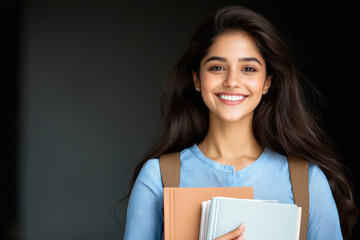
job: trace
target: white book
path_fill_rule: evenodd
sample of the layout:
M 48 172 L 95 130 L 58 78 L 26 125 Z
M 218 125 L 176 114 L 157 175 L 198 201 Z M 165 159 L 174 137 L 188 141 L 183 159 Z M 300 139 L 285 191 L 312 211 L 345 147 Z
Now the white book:
M 231 231 L 243 223 L 245 224 L 245 234 L 247 240 L 298 240 L 299 238 L 301 217 L 301 208 L 296 206 L 295 204 L 284 204 L 277 201 L 241 199 L 220 197 L 214 197 L 209 201 L 203 201 L 202 206 L 199 240 L 211 240 L 221 236 Z
M 202 202 L 201 213 L 200 227 L 199 236 L 199 240 L 206 240 L 207 231 L 208 227 L 208 219 L 209 217 L 211 200 L 207 200 Z

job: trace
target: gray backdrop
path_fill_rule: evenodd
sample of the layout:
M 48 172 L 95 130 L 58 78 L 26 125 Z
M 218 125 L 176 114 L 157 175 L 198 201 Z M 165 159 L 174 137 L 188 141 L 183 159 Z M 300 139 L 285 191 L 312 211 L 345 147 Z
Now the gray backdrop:
M 325 72 L 331 69 L 320 62 L 326 61 L 323 54 L 332 47 L 320 37 L 326 31 L 322 28 L 327 20 L 319 17 L 306 6 L 277 1 L 206 1 L 78 1 L 53 1 L 29 0 L 24 2 L 21 17 L 20 64 L 19 157 L 19 218 L 22 239 L 90 239 L 122 239 L 125 221 L 126 202 L 122 202 L 117 212 L 122 224 L 118 225 L 114 218 L 114 208 L 117 201 L 127 193 L 134 168 L 156 138 L 160 127 L 160 102 L 164 77 L 184 48 L 192 32 L 203 17 L 225 3 L 238 3 L 256 9 L 271 19 L 290 41 L 302 69 L 320 86 L 320 90 L 331 95 L 337 92 L 320 80 L 328 77 Z M 343 131 L 336 128 L 337 122 L 333 120 L 325 124 L 334 131 Z M 335 133 L 338 142 L 344 138 Z M 333 111 L 327 115 L 334 116 Z

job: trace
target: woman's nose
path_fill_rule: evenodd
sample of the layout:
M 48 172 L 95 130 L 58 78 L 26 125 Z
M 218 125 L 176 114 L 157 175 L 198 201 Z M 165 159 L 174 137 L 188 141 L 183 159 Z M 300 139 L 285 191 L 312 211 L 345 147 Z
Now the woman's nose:
M 237 88 L 241 86 L 242 82 L 241 75 L 238 71 L 234 70 L 230 70 L 226 76 L 226 78 L 224 80 L 223 85 L 224 87 L 233 88 Z

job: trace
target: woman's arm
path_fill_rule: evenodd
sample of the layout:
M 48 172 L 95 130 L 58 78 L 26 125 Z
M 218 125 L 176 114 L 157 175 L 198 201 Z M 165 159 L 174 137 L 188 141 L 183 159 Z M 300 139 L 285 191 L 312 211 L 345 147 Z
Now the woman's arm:
M 133 187 L 128 205 L 126 222 L 125 235 L 124 240 L 131 240 L 146 239 L 149 240 L 160 240 L 162 236 L 163 217 L 162 213 L 163 201 L 163 192 L 158 159 L 151 159 L 145 163 L 141 170 Z
M 310 163 L 309 168 L 309 222 L 307 238 L 309 240 L 325 239 L 330 240 L 339 240 L 343 239 L 342 236 L 339 218 L 337 209 L 335 201 L 333 197 L 332 192 L 326 177 L 319 167 Z

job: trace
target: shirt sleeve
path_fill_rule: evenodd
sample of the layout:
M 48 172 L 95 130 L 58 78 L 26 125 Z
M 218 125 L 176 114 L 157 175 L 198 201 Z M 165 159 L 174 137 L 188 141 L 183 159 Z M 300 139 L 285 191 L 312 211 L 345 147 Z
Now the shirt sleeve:
M 309 166 L 309 221 L 307 239 L 310 240 L 326 239 L 329 240 L 339 240 L 343 239 L 342 236 L 339 217 L 335 201 L 330 187 L 327 179 L 325 175 L 317 165 L 311 164 Z
M 140 239 L 155 240 L 159 240 L 162 238 L 163 226 L 163 216 L 162 212 L 163 204 L 163 193 L 159 163 L 158 159 L 151 159 L 144 164 L 138 176 L 131 193 L 127 209 L 126 225 L 125 230 L 124 240 L 136 240 Z

